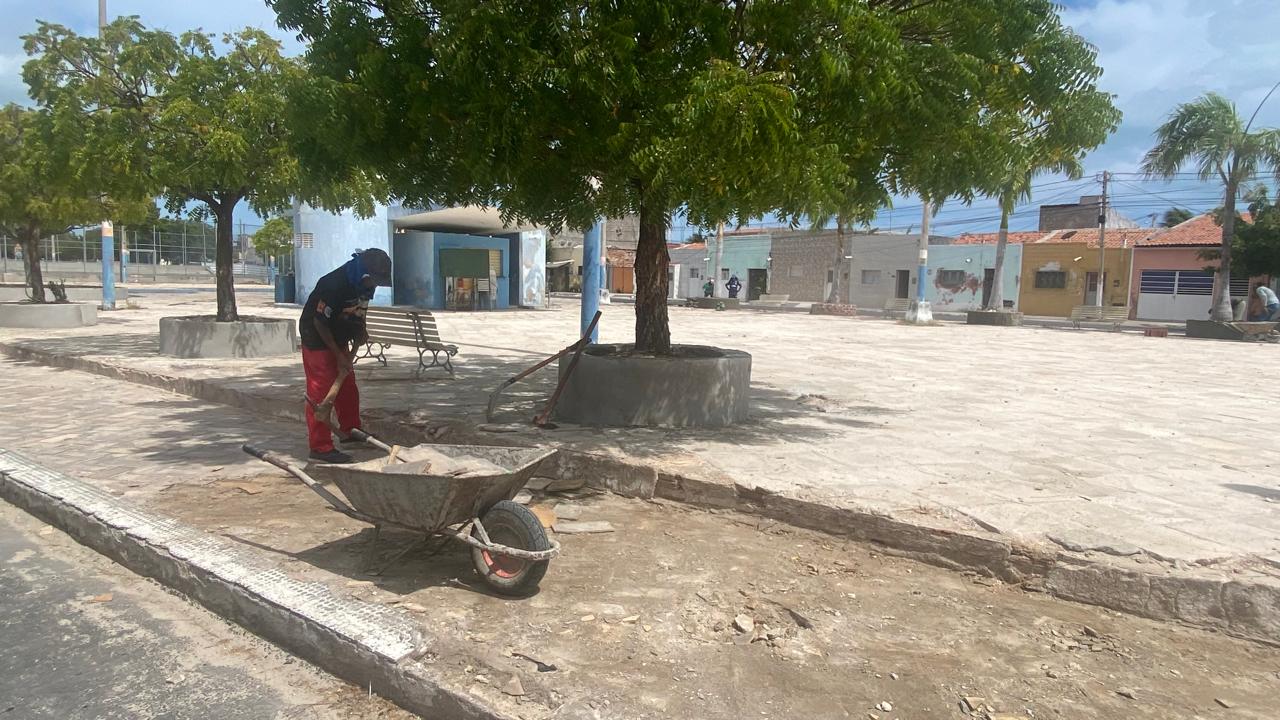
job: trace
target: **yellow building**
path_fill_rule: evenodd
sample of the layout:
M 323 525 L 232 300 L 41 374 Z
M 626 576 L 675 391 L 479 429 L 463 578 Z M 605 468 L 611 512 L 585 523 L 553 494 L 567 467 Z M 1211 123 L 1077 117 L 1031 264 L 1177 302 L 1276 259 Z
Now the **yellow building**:
M 1097 280 L 1100 260 L 1098 243 L 1099 231 L 1091 229 L 1009 233 L 1009 242 L 1022 244 L 1022 266 L 1017 285 L 1019 289 L 1018 310 L 1027 315 L 1069 317 L 1075 306 L 1096 304 Z M 1106 243 L 1103 305 L 1125 307 L 1130 290 L 1133 249 L 1139 242 L 1160 231 L 1153 229 L 1109 229 L 1106 234 Z M 963 234 L 955 240 L 955 244 L 987 244 L 996 242 L 997 233 Z

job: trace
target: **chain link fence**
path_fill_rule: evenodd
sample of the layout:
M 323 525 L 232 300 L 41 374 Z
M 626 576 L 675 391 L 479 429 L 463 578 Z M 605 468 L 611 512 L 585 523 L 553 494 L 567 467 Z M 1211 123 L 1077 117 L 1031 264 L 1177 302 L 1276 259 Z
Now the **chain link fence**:
M 174 220 L 146 226 L 114 226 L 114 254 L 117 276 L 131 282 L 213 282 L 216 252 L 216 225 L 209 223 Z M 39 243 L 42 269 L 46 279 L 90 279 L 101 275 L 102 247 L 100 226 L 91 226 L 44 238 Z M 275 272 L 292 272 L 293 254 L 275 258 L 260 257 L 253 247 L 251 237 L 262 226 L 248 223 L 237 223 L 233 237 L 234 273 L 238 282 L 270 282 Z M 6 282 L 22 281 L 25 271 L 21 247 L 15 238 L 0 235 L 0 272 Z

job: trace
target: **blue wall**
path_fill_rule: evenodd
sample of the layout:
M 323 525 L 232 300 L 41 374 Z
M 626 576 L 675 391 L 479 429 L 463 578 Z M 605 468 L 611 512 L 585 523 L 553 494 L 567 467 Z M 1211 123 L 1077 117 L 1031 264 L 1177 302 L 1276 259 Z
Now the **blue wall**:
M 311 247 L 299 246 L 295 236 L 295 263 L 297 299 L 299 303 L 305 302 L 319 278 L 345 263 L 355 251 L 376 247 L 391 252 L 390 241 L 391 229 L 390 220 L 403 212 L 399 207 L 378 206 L 371 218 L 360 218 L 351 212 L 333 213 L 303 205 L 294 210 L 294 231 L 296 235 L 311 233 Z M 379 287 L 372 302 L 377 305 L 387 305 L 392 303 L 392 288 Z
M 935 311 L 963 311 L 980 309 L 982 302 L 982 287 L 985 270 L 995 266 L 996 245 L 930 245 L 926 297 Z M 1010 243 L 1006 247 L 1004 264 L 1002 296 L 1005 301 L 1013 301 L 1016 309 L 1019 299 L 1019 286 L 1022 261 L 1022 245 Z M 965 282 L 944 288 L 939 281 L 941 270 L 959 270 L 965 272 Z
M 394 302 L 398 305 L 408 305 L 427 308 L 438 307 L 433 301 L 435 287 L 438 281 L 435 276 L 435 253 L 433 247 L 433 233 L 418 231 L 407 231 L 393 234 L 393 266 Z

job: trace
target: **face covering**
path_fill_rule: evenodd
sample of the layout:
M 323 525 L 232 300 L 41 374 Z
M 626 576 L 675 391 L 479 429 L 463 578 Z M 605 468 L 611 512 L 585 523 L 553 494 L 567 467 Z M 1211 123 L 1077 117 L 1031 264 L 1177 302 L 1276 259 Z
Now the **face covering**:
M 363 284 L 362 280 L 370 275 L 363 262 L 360 253 L 353 253 L 351 260 L 344 264 L 345 277 L 350 284 L 359 288 L 362 294 L 372 296 L 374 292 L 375 288 L 366 288 Z

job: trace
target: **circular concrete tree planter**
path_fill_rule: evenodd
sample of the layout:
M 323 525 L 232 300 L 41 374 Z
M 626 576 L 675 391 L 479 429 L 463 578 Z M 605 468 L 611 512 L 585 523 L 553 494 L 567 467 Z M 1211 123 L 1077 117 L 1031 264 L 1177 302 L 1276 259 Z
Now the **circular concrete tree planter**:
M 996 310 L 994 311 L 968 311 L 966 323 L 972 325 L 1005 326 L 1022 326 L 1023 313 L 1017 312 Z
M 746 352 L 701 346 L 674 346 L 672 356 L 634 355 L 631 345 L 590 345 L 583 353 L 556 406 L 556 419 L 581 425 L 605 426 L 722 427 L 746 420 L 749 415 L 751 356 Z M 560 370 L 562 377 L 571 361 L 571 355 L 560 360 Z
M 296 335 L 295 322 L 291 319 L 244 317 L 234 322 L 217 322 L 213 316 L 163 317 L 159 320 L 160 354 L 182 358 L 254 358 L 294 353 L 296 347 Z
M 97 305 L 90 303 L 68 302 L 60 303 L 0 302 L 0 327 L 52 329 L 91 326 L 97 324 Z

